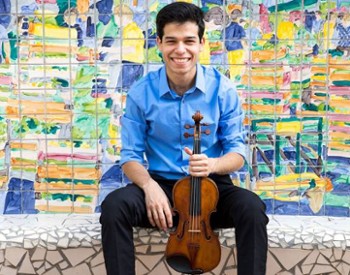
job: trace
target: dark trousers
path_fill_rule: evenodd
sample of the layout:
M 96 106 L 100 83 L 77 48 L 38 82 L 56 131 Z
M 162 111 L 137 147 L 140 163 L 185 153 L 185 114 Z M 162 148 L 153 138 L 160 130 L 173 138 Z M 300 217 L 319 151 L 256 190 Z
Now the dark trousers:
M 211 215 L 211 225 L 213 229 L 218 228 L 235 228 L 236 243 L 237 251 L 238 275 L 264 275 L 266 270 L 267 248 L 267 233 L 266 226 L 268 222 L 268 218 L 265 213 L 265 205 L 256 194 L 248 190 L 233 185 L 229 176 L 219 176 L 215 175 L 211 177 L 218 186 L 219 194 L 219 200 L 217 206 L 217 211 Z M 143 191 L 136 184 L 130 184 L 125 187 L 116 190 L 110 193 L 105 199 L 102 204 L 100 221 L 102 225 L 102 242 L 106 268 L 108 275 L 131 275 L 135 274 L 135 256 L 133 238 L 133 227 L 152 227 L 148 221 Z M 156 179 L 172 203 L 172 189 L 175 181 L 162 179 Z

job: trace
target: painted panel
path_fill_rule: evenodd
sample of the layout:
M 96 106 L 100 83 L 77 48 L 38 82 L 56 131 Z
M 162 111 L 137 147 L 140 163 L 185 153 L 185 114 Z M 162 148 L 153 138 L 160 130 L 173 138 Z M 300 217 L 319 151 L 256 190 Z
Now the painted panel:
M 99 213 L 101 202 L 110 191 L 130 183 L 119 168 L 120 136 L 120 120 L 125 104 L 125 96 L 133 83 L 149 71 L 157 69 L 163 62 L 155 44 L 155 18 L 157 11 L 170 1 L 67 0 L 2 0 L 0 6 L 0 210 L 3 214 L 29 213 Z M 200 58 L 202 64 L 213 66 L 225 74 L 237 85 L 246 114 L 245 125 L 247 132 L 247 161 L 245 167 L 231 176 L 234 183 L 257 193 L 265 201 L 269 214 L 349 216 L 350 196 L 350 1 L 297 0 L 287 1 L 237 1 L 203 0 L 194 3 L 200 6 L 205 13 L 206 29 L 206 43 Z

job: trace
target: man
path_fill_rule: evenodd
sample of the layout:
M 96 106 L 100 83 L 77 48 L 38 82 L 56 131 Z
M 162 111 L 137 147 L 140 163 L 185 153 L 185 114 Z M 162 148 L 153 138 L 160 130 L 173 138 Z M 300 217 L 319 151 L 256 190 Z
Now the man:
M 157 44 L 164 61 L 164 66 L 157 71 L 151 72 L 131 87 L 128 93 L 125 112 L 122 118 L 122 138 L 121 163 L 123 171 L 133 183 L 110 193 L 103 202 L 101 217 L 103 250 L 108 275 L 135 274 L 135 260 L 132 228 L 136 226 L 147 227 L 155 226 L 165 231 L 176 225 L 172 210 L 172 188 L 177 180 L 189 174 L 195 177 L 204 177 L 208 176 L 214 180 L 219 190 L 219 199 L 216 212 L 211 215 L 212 228 L 235 227 L 238 256 L 238 274 L 256 275 L 265 273 L 267 246 L 266 226 L 268 219 L 265 213 L 265 206 L 257 195 L 245 189 L 234 186 L 228 174 L 239 169 L 244 163 L 245 146 L 242 121 L 244 117 L 235 88 L 230 80 L 214 69 L 201 66 L 197 63 L 203 44 L 204 23 L 202 11 L 195 5 L 182 2 L 176 2 L 163 7 L 156 17 L 157 31 Z M 203 121 L 209 125 L 203 127 L 211 131 L 210 135 L 202 135 L 202 154 L 192 154 L 192 140 L 184 137 L 184 133 L 189 131 L 185 125 L 193 124 L 192 115 L 198 110 L 203 114 Z M 144 153 L 148 164 L 148 170 L 144 165 Z

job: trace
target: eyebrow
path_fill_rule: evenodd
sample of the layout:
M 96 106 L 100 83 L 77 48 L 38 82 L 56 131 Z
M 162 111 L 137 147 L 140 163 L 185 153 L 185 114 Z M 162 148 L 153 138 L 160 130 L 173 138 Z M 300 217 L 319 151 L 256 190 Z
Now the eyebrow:
M 179 38 L 172 36 L 164 36 L 163 39 L 168 40 L 166 39 L 172 40 L 176 40 Z M 184 39 L 197 39 L 197 36 L 186 36 L 188 37 L 184 37 Z

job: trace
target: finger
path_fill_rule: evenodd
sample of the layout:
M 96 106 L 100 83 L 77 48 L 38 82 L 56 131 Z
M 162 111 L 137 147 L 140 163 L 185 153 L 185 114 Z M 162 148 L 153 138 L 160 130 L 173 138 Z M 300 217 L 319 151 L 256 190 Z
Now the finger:
M 207 171 L 207 167 L 203 165 L 194 165 L 196 166 L 191 166 L 191 171 L 194 172 L 203 172 Z
M 184 151 L 189 155 L 193 155 L 193 152 L 190 148 L 186 147 L 185 146 Z
M 161 228 L 160 220 L 159 219 L 159 215 L 157 211 L 156 210 L 152 212 L 153 219 L 155 223 L 158 228 Z
M 170 207 L 170 206 L 166 208 L 165 207 L 164 212 L 165 216 L 168 229 L 169 227 L 170 229 L 173 225 L 173 216 L 174 214 L 171 208 Z
M 158 214 L 159 220 L 159 226 L 160 224 L 159 228 L 165 231 L 166 231 L 167 227 L 167 222 L 166 217 L 163 211 L 162 211 Z
M 154 219 L 153 218 L 152 211 L 148 209 L 147 211 L 147 215 L 150 223 L 153 227 L 154 226 L 156 225 Z

